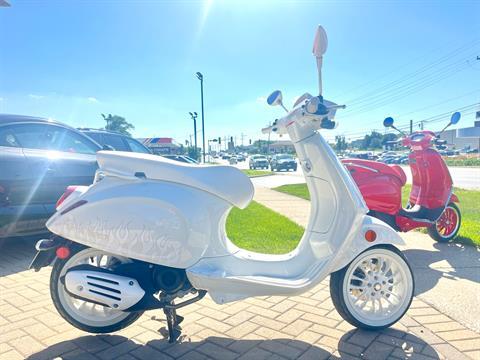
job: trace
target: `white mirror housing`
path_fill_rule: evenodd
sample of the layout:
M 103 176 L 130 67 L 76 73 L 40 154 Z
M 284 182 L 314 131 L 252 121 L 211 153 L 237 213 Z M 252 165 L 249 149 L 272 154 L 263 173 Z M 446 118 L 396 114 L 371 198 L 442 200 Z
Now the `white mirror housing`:
M 324 55 L 327 49 L 328 45 L 328 40 L 326 32 L 323 27 L 319 25 L 316 32 L 313 47 L 313 51 L 312 51 L 315 57 L 320 58 Z

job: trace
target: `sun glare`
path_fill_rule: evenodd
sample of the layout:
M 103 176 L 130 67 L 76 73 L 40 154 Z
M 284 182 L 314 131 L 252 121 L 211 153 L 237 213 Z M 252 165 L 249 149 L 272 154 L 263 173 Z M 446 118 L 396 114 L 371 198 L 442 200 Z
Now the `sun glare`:
M 213 0 L 205 0 L 203 4 L 202 14 L 201 17 L 198 32 L 199 36 L 202 32 L 204 27 L 210 11 L 211 7 L 213 4 Z

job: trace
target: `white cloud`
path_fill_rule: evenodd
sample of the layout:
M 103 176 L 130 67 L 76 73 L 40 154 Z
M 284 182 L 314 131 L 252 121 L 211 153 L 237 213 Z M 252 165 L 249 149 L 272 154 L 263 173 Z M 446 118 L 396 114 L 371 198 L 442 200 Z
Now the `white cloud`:
M 266 96 L 261 96 L 257 98 L 256 101 L 258 103 L 262 104 L 266 104 L 267 98 Z
M 4 101 L 4 98 L 2 97 L 0 97 L 0 102 Z
M 93 97 L 89 97 L 88 96 L 87 101 L 93 103 L 98 103 L 100 102 L 97 98 Z
M 33 94 L 29 94 L 28 97 L 35 100 L 39 100 L 44 98 L 44 96 L 40 95 Z

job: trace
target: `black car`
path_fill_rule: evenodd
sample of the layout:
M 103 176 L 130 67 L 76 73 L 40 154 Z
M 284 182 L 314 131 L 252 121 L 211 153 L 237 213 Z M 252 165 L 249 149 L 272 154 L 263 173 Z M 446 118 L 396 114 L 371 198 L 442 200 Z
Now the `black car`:
M 92 183 L 97 168 L 96 153 L 102 148 L 95 142 L 75 129 L 56 121 L 42 118 L 25 116 L 0 114 L 0 239 L 13 236 L 40 234 L 46 231 L 45 222 L 54 213 L 56 202 L 63 193 L 68 185 L 88 185 Z
M 273 156 L 270 163 L 271 170 L 274 171 L 287 170 L 287 171 L 291 169 L 291 170 L 296 171 L 297 169 L 297 164 L 295 160 L 291 155 L 285 154 L 279 154 Z
M 106 149 L 114 150 L 119 151 L 123 151 L 143 153 L 151 153 L 151 151 L 144 145 L 138 141 L 126 135 L 112 131 L 101 129 L 79 128 L 80 131 L 85 134 L 91 138 L 96 142 Z

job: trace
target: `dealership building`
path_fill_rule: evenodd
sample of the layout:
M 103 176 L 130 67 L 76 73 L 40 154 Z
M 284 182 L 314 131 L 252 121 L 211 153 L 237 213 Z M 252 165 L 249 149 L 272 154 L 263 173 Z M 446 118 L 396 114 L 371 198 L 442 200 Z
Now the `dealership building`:
M 155 154 L 161 154 L 159 155 L 170 154 L 177 154 L 182 152 L 182 145 L 176 142 L 173 138 L 163 137 L 157 137 L 155 138 L 138 138 L 137 140 L 143 143 L 147 147 Z
M 441 134 L 440 138 L 446 140 L 449 148 L 459 149 L 480 149 L 480 110 L 476 114 L 476 119 L 473 127 L 468 127 L 457 129 L 447 130 L 442 134 Z

